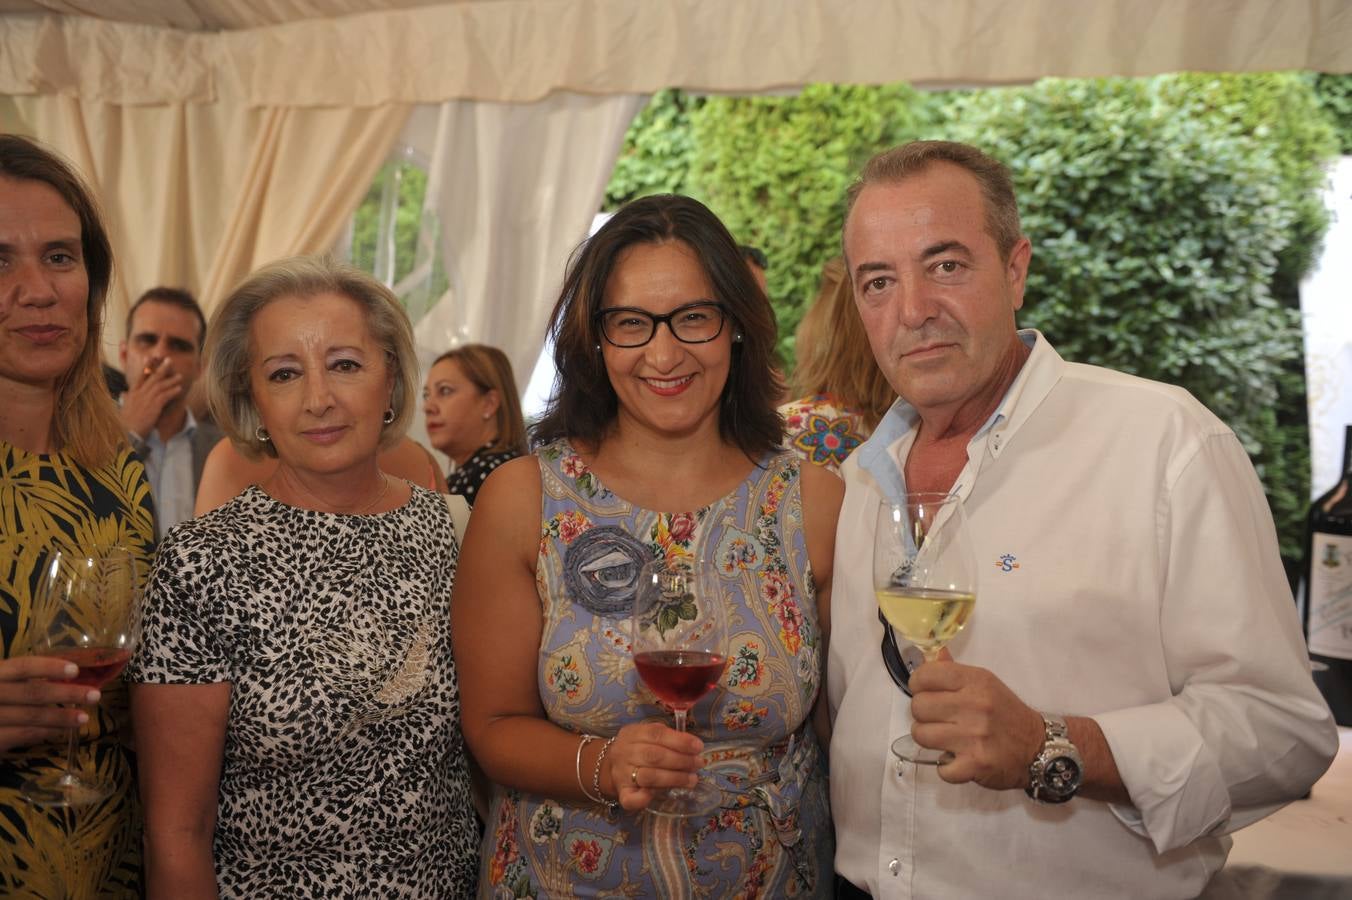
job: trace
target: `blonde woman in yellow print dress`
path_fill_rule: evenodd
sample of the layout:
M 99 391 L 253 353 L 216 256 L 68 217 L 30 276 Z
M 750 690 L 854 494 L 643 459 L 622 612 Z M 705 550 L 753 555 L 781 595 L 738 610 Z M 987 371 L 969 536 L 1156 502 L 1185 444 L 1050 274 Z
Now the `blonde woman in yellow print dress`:
M 146 562 L 154 540 L 152 505 L 143 467 L 127 445 L 101 372 L 100 331 L 112 266 L 111 249 L 91 194 L 67 164 L 28 139 L 0 134 L 0 588 L 0 897 L 120 898 L 140 895 L 140 831 L 131 755 L 126 746 L 127 694 L 120 682 L 109 683 L 101 692 L 49 680 L 70 676 L 64 661 L 27 654 L 34 637 L 30 606 L 40 557 L 46 551 L 90 552 L 114 545 L 125 545 Z M 95 805 L 73 809 L 41 809 L 28 804 L 17 792 L 23 780 L 59 765 L 67 726 L 81 726 L 79 765 L 116 785 L 113 795 Z

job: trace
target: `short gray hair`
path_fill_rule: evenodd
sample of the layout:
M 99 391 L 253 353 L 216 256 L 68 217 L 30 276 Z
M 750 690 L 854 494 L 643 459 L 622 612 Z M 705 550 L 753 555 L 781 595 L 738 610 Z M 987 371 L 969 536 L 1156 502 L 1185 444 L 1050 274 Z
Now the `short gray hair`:
M 258 440 L 256 433 L 262 422 L 249 388 L 250 328 L 254 316 L 269 303 L 283 296 L 308 297 L 327 292 L 349 297 L 363 308 L 372 337 L 384 350 L 395 379 L 392 397 L 394 420 L 383 428 L 380 446 L 383 450 L 397 443 L 404 436 L 414 414 L 419 380 L 419 368 L 410 320 L 394 293 L 365 272 L 325 256 L 313 257 L 300 256 L 277 261 L 255 271 L 239 284 L 214 312 L 209 325 L 204 350 L 206 369 L 204 387 L 207 403 L 216 422 L 246 456 L 256 459 L 263 455 L 277 456 L 272 443 Z

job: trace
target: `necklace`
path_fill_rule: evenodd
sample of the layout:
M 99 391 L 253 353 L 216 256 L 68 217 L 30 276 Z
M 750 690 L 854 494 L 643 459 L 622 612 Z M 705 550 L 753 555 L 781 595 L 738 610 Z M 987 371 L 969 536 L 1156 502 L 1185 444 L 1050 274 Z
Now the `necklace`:
M 348 513 L 338 513 L 352 515 L 361 515 L 365 514 L 377 506 L 384 498 L 389 491 L 390 479 L 387 474 L 381 472 L 381 488 L 370 501 L 361 507 Z M 329 505 L 313 494 L 297 479 L 293 482 L 295 488 L 317 505 L 319 511 L 328 511 Z
M 381 488 L 372 501 L 360 509 L 356 514 L 365 514 L 378 505 L 384 498 L 388 492 L 390 481 L 389 476 L 383 473 L 381 475 L 382 484 Z

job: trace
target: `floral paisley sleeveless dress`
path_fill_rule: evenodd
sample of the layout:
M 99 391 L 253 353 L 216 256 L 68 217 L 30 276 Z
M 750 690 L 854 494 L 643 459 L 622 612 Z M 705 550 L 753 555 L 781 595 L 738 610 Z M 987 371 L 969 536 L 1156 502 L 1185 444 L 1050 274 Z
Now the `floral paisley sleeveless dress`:
M 542 528 L 536 575 L 544 616 L 538 675 L 540 695 L 549 720 L 570 731 L 611 737 L 626 723 L 673 718 L 639 680 L 630 655 L 628 613 L 638 567 L 655 556 L 701 556 L 714 560 L 728 598 L 729 661 L 719 688 L 702 698 L 689 714 L 689 729 L 705 740 L 706 776 L 723 790 L 722 808 L 702 817 L 682 819 L 636 814 L 498 788 L 489 815 L 480 882 L 481 896 L 497 898 L 619 896 L 665 898 L 831 897 L 833 847 L 823 760 L 809 720 L 823 668 L 822 647 L 803 528 L 798 459 L 785 452 L 769 453 L 734 492 L 693 513 L 660 513 L 635 507 L 606 489 L 564 440 L 538 450 L 542 481 Z

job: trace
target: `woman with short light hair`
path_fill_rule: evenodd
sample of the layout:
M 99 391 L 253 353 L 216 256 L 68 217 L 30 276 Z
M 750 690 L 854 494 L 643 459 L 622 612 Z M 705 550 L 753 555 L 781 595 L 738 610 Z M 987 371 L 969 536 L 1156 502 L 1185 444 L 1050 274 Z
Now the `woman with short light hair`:
M 461 897 L 473 893 L 477 836 L 458 716 L 457 681 L 450 650 L 450 599 L 459 547 L 444 497 L 382 473 L 377 454 L 401 439 L 413 408 L 416 367 L 410 322 L 391 292 L 362 272 L 324 259 L 296 258 L 264 267 L 233 291 L 213 317 L 206 342 L 208 399 L 217 421 L 243 453 L 277 458 L 273 473 L 215 510 L 172 529 L 159 554 L 147 595 L 143 645 L 130 667 L 146 815 L 147 879 L 151 897 L 375 896 L 420 898 Z

